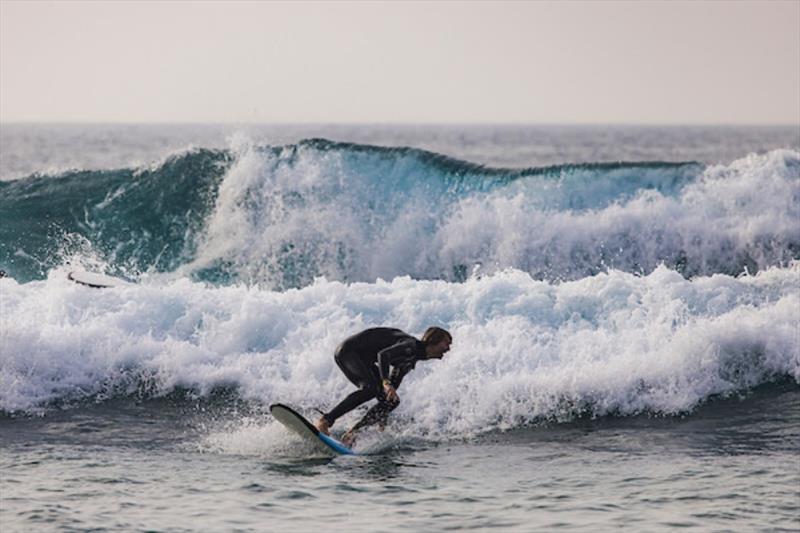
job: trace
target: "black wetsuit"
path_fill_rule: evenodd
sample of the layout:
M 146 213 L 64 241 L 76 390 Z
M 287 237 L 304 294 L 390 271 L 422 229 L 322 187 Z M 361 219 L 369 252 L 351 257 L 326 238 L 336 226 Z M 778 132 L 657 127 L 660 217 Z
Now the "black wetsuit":
M 377 423 L 384 424 L 388 415 L 399 403 L 387 400 L 382 383 L 383 379 L 389 379 L 396 390 L 407 373 L 415 367 L 417 361 L 426 358 L 424 343 L 398 329 L 380 327 L 368 329 L 346 339 L 335 351 L 335 361 L 347 378 L 360 389 L 349 395 L 328 413 L 322 415 L 331 426 L 338 418 L 367 401 L 377 397 L 379 403 L 372 407 L 362 419 L 353 429 Z

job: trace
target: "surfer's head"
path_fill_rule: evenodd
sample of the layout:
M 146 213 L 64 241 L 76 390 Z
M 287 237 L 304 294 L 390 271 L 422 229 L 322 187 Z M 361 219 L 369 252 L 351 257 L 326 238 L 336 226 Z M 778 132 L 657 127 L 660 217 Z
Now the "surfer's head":
M 421 340 L 425 345 L 425 349 L 427 357 L 441 359 L 444 354 L 450 349 L 450 345 L 452 342 L 452 335 L 447 331 L 438 327 L 429 327 L 423 335 Z

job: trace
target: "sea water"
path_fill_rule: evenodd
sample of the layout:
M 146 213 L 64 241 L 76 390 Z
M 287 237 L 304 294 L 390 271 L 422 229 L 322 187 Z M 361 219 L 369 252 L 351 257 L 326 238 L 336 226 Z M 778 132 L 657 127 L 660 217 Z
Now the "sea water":
M 798 530 L 800 519 L 800 133 L 796 127 L 368 126 L 277 126 L 2 125 L 0 131 L 0 314 L 0 531 L 429 531 L 458 529 L 539 530 Z M 286 402 L 313 418 L 354 389 L 333 363 L 333 350 L 347 335 L 377 325 L 395 326 L 419 336 L 428 325 L 444 326 L 454 334 L 452 350 L 440 361 L 420 362 L 400 388 L 401 403 L 384 432 L 366 431 L 356 445 L 359 457 L 324 458 L 269 416 L 269 403 Z M 74 284 L 66 276 L 78 268 L 120 277 L 131 284 L 104 291 Z M 333 429 L 342 432 L 360 412 L 343 418 Z

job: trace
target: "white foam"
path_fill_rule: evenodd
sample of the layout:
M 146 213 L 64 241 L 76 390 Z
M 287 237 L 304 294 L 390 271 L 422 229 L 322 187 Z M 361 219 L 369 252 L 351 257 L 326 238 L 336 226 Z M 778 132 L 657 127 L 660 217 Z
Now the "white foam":
M 308 442 L 286 430 L 284 426 L 268 417 L 244 418 L 219 424 L 209 429 L 207 433 L 198 444 L 199 450 L 204 452 L 267 457 L 273 458 L 277 455 L 302 457 L 306 458 L 312 455 L 326 456 Z
M 437 230 L 434 249 L 439 264 L 484 264 L 490 270 L 512 266 L 546 278 L 574 279 L 608 267 L 648 273 L 662 262 L 683 263 L 688 275 L 709 274 L 716 272 L 741 273 L 744 268 L 761 269 L 792 259 L 791 246 L 800 246 L 800 153 L 786 150 L 742 159 L 728 166 L 710 167 L 694 182 L 686 186 L 675 197 L 652 190 L 642 190 L 630 200 L 621 200 L 602 208 L 583 211 L 542 209 L 529 200 L 527 190 L 511 190 L 479 197 L 471 196 L 459 201 Z
M 66 271 L 52 271 L 48 280 L 23 284 L 1 278 L 0 407 L 6 411 L 32 411 L 50 402 L 149 390 L 148 394 L 166 393 L 179 386 L 196 388 L 203 395 L 219 385 L 235 385 L 243 397 L 266 404 L 280 401 L 306 408 L 329 408 L 353 388 L 333 363 L 333 350 L 344 337 L 369 326 L 392 325 L 418 335 L 429 325 L 443 325 L 454 333 L 454 347 L 443 361 L 421 362 L 403 384 L 397 420 L 414 419 L 412 434 L 460 435 L 547 418 L 572 417 L 586 409 L 595 414 L 674 413 L 689 410 L 712 395 L 728 393 L 787 376 L 800 382 L 800 263 L 738 278 L 720 275 L 689 280 L 661 266 L 645 278 L 617 271 L 558 285 L 536 280 L 525 272 L 509 270 L 459 283 L 406 278 L 349 285 L 320 279 L 304 289 L 275 292 L 246 286 L 211 287 L 184 279 L 104 290 L 85 288 L 66 280 Z

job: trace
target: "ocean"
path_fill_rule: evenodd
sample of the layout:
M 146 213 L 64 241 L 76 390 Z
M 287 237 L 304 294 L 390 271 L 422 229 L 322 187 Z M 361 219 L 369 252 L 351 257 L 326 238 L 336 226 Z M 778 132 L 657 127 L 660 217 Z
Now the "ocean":
M 95 125 L 1 124 L 0 134 L 0 340 L 0 531 L 23 531 L 611 531 L 800 531 L 800 129 L 796 127 L 409 125 Z M 442 361 L 421 361 L 398 390 L 401 402 L 384 431 L 367 430 L 355 444 L 360 456 L 327 457 L 286 431 L 267 411 L 271 402 L 287 403 L 314 419 L 354 389 L 332 360 L 337 343 L 363 328 L 393 326 L 418 336 L 431 324 L 448 328 L 455 340 Z M 126 285 L 94 290 L 67 279 L 74 269 L 120 277 Z M 340 434 L 364 412 L 358 409 L 335 425 Z

